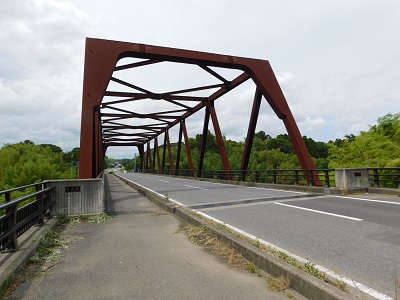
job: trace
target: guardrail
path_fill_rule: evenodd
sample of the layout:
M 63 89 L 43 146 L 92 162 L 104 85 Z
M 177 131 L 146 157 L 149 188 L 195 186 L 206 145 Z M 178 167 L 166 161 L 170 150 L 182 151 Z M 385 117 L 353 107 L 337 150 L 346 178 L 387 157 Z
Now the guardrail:
M 13 252 L 18 250 L 18 238 L 30 228 L 35 225 L 43 225 L 45 221 L 45 217 L 50 218 L 50 209 L 55 201 L 51 200 L 50 193 L 55 187 L 46 187 L 46 183 L 42 182 L 3 191 L 0 191 L 0 196 L 5 202 L 0 205 L 0 248 L 1 252 Z M 33 190 L 29 194 L 13 199 L 13 194 L 29 190 Z
M 217 179 L 239 181 L 244 181 L 262 183 L 284 184 L 299 185 L 309 185 L 306 175 L 310 178 L 310 185 L 315 186 L 319 183 L 323 186 L 329 187 L 334 186 L 335 170 L 333 169 L 316 169 L 312 170 L 294 169 L 255 170 L 233 170 L 229 171 L 219 170 L 168 170 L 170 169 L 162 170 L 158 170 L 148 169 L 143 171 L 147 173 L 153 173 L 167 175 L 190 177 Z M 319 180 L 317 178 L 314 174 L 318 174 Z
M 253 170 L 233 170 L 229 171 L 219 170 L 190 170 L 186 169 L 176 170 L 165 169 L 165 170 L 148 169 L 140 171 L 147 173 L 181 176 L 186 177 L 191 177 L 226 180 L 255 182 L 260 183 L 287 184 L 290 185 L 309 185 L 314 186 L 320 183 L 325 187 L 336 187 L 335 176 L 335 169 L 316 169 L 312 170 L 294 169 Z M 375 187 L 396 188 L 400 188 L 400 167 L 394 167 L 392 168 L 361 168 L 368 170 L 368 177 L 369 185 Z M 308 183 L 306 175 L 310 178 L 310 184 Z M 319 181 L 316 180 L 316 173 L 319 177 Z
M 395 167 L 391 168 L 368 168 L 369 172 L 368 177 L 369 177 L 369 181 L 371 186 L 382 187 L 395 188 L 399 188 L 400 186 L 400 167 Z

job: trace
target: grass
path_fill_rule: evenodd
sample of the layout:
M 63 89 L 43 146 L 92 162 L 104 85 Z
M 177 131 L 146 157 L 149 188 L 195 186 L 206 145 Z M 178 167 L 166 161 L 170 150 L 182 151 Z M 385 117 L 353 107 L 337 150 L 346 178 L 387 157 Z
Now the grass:
M 195 215 L 206 221 L 223 230 L 228 232 L 233 235 L 241 239 L 263 251 L 278 258 L 283 261 L 310 274 L 315 277 L 331 285 L 336 287 L 345 292 L 348 292 L 347 284 L 340 280 L 333 280 L 324 273 L 319 270 L 312 262 L 307 262 L 303 264 L 298 261 L 293 257 L 282 251 L 280 251 L 270 246 L 267 246 L 261 243 L 259 239 L 252 239 L 248 237 L 244 236 L 229 228 L 224 224 L 219 223 L 209 220 L 198 214 Z
M 102 213 L 97 215 L 91 216 L 81 215 L 74 217 L 71 218 L 64 215 L 60 214 L 57 216 L 58 222 L 58 224 L 63 224 L 63 225 L 71 223 L 72 224 L 83 223 L 87 222 L 88 223 L 102 223 L 112 219 L 113 217 L 105 213 Z
M 217 255 L 220 260 L 232 267 L 243 270 L 247 270 L 252 273 L 257 275 L 259 277 L 265 277 L 270 290 L 280 292 L 284 291 L 289 288 L 290 284 L 289 280 L 285 278 L 276 278 L 265 273 L 253 263 L 244 258 L 239 252 L 223 243 L 209 234 L 205 226 L 195 226 L 188 223 L 183 223 L 180 228 L 175 233 L 181 232 L 185 233 L 189 240 L 193 243 L 207 248 L 212 253 Z M 286 292 L 289 299 L 296 299 L 290 292 Z M 219 225 L 223 226 L 225 225 L 221 224 Z
M 192 243 L 200 245 L 208 248 L 211 252 L 215 254 L 223 261 L 229 265 L 236 268 L 244 270 L 250 270 L 252 264 L 247 260 L 239 253 L 234 249 L 221 242 L 216 238 L 211 236 L 207 231 L 206 227 L 202 226 L 202 227 L 192 225 L 188 223 L 184 223 L 181 227 L 180 231 L 184 232 Z M 255 265 L 254 267 L 254 273 L 255 271 Z
M 272 276 L 267 278 L 267 281 L 271 290 L 278 292 L 284 291 L 284 290 L 288 289 L 290 285 L 290 281 L 286 278 L 282 276 L 278 278 L 272 277 Z M 288 296 L 289 298 L 293 298 L 293 295 L 289 294 L 292 297 Z
M 103 223 L 113 218 L 104 213 L 90 217 L 81 215 L 76 217 L 71 218 L 61 214 L 57 215 L 57 225 L 54 230 L 49 230 L 44 236 L 40 237 L 38 247 L 36 253 L 30 257 L 27 263 L 20 273 L 15 276 L 6 291 L 4 291 L 3 295 L 0 295 L 0 299 L 16 299 L 12 294 L 15 289 L 21 284 L 32 281 L 36 276 L 45 276 L 47 270 L 61 263 L 60 258 L 61 248 L 67 248 L 68 241 L 63 240 L 62 234 L 68 224 L 74 224 L 87 222 L 92 223 Z
M 30 258 L 30 262 L 39 263 L 44 260 L 54 260 L 58 259 L 56 248 L 61 246 L 64 244 L 61 240 L 61 231 L 60 227 L 53 230 L 49 230 L 44 236 L 40 238 L 38 248 L 35 254 Z

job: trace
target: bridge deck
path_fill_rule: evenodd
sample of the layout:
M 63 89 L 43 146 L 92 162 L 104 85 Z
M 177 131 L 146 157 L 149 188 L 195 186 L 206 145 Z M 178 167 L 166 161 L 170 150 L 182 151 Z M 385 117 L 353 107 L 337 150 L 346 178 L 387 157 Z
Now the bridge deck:
M 27 299 L 226 299 L 287 299 L 286 294 L 268 291 L 266 281 L 249 272 L 234 270 L 219 262 L 214 256 L 203 251 L 201 247 L 190 243 L 183 233 L 176 233 L 180 223 L 176 218 L 161 210 L 148 200 L 113 176 L 108 176 L 112 199 L 108 207 L 109 213 L 115 217 L 111 220 L 100 224 L 82 223 L 68 229 L 66 234 L 70 242 L 67 249 L 62 251 L 60 262 L 49 262 L 53 266 L 45 276 L 39 276 L 31 282 L 22 285 L 15 291 L 15 296 Z
M 390 299 L 386 295 L 393 297 L 396 279 L 396 274 L 400 273 L 400 200 L 398 196 L 370 194 L 353 195 L 349 197 L 305 193 L 213 183 L 202 181 L 137 173 L 119 173 L 125 178 L 146 187 L 195 210 L 200 213 L 218 220 L 228 226 L 232 226 L 277 246 L 299 257 L 317 264 L 345 277 L 349 285 L 356 283 L 358 288 L 380 299 Z

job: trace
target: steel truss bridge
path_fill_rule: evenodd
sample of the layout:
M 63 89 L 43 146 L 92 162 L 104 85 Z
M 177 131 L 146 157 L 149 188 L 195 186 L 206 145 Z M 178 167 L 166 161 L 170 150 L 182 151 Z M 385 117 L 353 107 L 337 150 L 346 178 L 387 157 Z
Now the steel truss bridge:
M 247 104 L 252 107 L 248 122 L 247 135 L 241 163 L 241 170 L 247 170 L 262 98 L 266 100 L 278 118 L 282 120 L 303 170 L 314 170 L 315 168 L 297 125 L 269 62 L 264 60 L 178 49 L 133 43 L 87 38 L 86 43 L 82 107 L 79 178 L 93 178 L 101 173 L 107 148 L 111 146 L 128 146 L 137 147 L 143 164 L 142 169 L 154 169 L 157 162 L 157 170 L 178 170 L 183 137 L 190 171 L 203 170 L 203 165 L 210 117 L 213 126 L 223 167 L 228 175 L 231 169 L 215 105 L 216 101 L 249 80 L 254 82 L 255 88 L 253 101 Z M 191 86 L 176 90 L 172 88 L 159 92 L 149 89 L 140 84 L 143 74 L 152 77 L 151 68 L 161 64 L 168 67 L 177 64 L 197 69 L 216 81 L 210 84 L 199 85 L 195 78 Z M 189 117 L 202 110 L 204 111 L 202 138 L 199 158 L 195 167 L 191 153 L 186 124 Z M 174 160 L 171 149 L 170 129 L 179 125 L 178 151 Z M 233 70 L 237 73 L 232 79 L 224 75 L 224 70 Z M 127 71 L 139 71 L 137 76 L 126 76 Z M 159 154 L 160 146 L 164 149 L 162 160 Z M 159 138 L 163 139 L 163 145 L 159 145 Z M 306 178 L 310 179 L 309 172 L 305 172 Z M 319 178 L 316 172 L 313 177 Z

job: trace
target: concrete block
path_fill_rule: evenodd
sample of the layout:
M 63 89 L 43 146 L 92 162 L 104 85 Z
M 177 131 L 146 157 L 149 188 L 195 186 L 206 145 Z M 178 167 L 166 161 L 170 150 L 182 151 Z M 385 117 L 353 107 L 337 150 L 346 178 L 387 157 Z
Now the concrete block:
M 369 188 L 368 172 L 368 168 L 349 168 L 347 169 L 336 169 L 335 174 L 336 188 L 344 190 L 355 188 Z
M 103 179 L 95 178 L 97 179 L 71 180 L 61 180 L 47 181 L 46 184 L 50 187 L 55 186 L 51 196 L 56 201 L 54 206 L 52 208 L 52 215 L 62 214 L 69 215 L 92 214 L 96 214 L 104 212 L 105 206 L 105 200 L 104 183 Z

